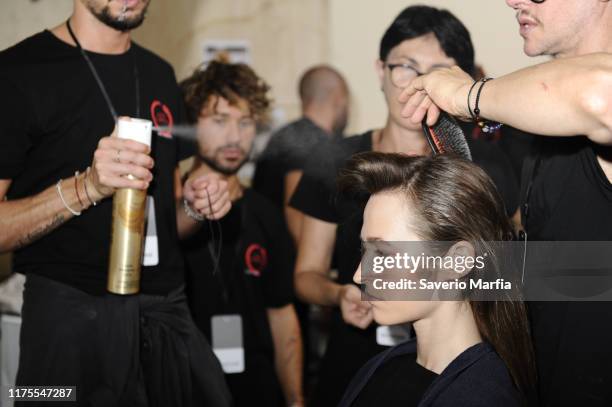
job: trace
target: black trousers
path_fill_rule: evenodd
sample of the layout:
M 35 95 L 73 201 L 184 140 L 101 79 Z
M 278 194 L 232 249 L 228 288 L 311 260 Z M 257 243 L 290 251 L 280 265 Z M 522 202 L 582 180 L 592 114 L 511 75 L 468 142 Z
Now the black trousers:
M 17 384 L 21 386 L 77 386 L 77 406 L 231 406 L 231 400 L 221 368 L 208 343 L 191 319 L 182 287 L 164 296 L 139 295 L 127 296 L 112 295 L 94 296 L 67 285 L 29 273 L 26 283 L 20 343 L 21 348 Z M 23 406 L 32 407 L 34 403 L 24 401 Z M 42 406 L 51 406 L 50 402 L 43 402 Z

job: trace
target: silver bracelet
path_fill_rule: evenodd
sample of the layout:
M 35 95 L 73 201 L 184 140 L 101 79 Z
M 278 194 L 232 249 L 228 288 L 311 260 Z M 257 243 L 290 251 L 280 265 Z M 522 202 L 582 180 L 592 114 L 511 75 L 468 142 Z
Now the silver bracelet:
M 57 182 L 56 187 L 57 191 L 60 198 L 66 209 L 68 209 L 72 214 L 76 216 L 80 216 L 81 212 L 80 211 L 76 211 L 69 207 L 69 206 L 65 200 L 62 193 L 61 186 L 62 179 L 61 179 Z
M 205 220 L 205 217 L 193 210 L 186 199 L 183 199 L 183 205 L 185 213 L 191 218 L 197 221 L 201 221 Z

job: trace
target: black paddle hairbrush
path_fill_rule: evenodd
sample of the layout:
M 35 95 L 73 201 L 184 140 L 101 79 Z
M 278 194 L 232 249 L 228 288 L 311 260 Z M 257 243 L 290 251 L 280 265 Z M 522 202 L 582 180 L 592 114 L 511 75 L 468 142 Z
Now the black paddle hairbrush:
M 471 152 L 464 133 L 456 120 L 446 113 L 441 111 L 438 121 L 431 127 L 426 124 L 426 118 L 423 119 L 422 126 L 425 136 L 434 154 L 444 154 L 452 153 L 471 161 L 472 159 Z

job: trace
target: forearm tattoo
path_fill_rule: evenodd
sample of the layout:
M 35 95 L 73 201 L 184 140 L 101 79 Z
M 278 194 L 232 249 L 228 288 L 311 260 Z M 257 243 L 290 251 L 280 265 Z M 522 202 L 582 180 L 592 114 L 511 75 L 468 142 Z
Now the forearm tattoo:
M 17 247 L 14 249 L 19 249 L 28 245 L 46 235 L 64 223 L 66 219 L 63 214 L 56 214 L 50 222 L 30 232 L 24 237 L 18 240 Z

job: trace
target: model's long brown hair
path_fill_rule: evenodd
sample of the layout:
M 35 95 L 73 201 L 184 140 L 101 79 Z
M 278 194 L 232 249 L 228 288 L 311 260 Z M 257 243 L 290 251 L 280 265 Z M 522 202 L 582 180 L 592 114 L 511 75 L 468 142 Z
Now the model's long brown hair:
M 441 242 L 465 241 L 475 243 L 475 247 L 488 248 L 490 242 L 512 240 L 513 234 L 502 200 L 493 182 L 482 169 L 471 162 L 451 155 L 440 155 L 429 157 L 414 157 L 398 154 L 369 152 L 356 155 L 348 162 L 339 179 L 340 190 L 373 194 L 386 191 L 396 191 L 404 194 L 417 214 L 416 232 L 423 240 Z M 535 384 L 535 364 L 525 304 L 514 296 L 493 301 L 470 300 L 470 292 L 466 292 L 465 296 L 470 305 L 481 336 L 490 343 L 505 363 L 518 390 L 526 396 L 531 395 Z

